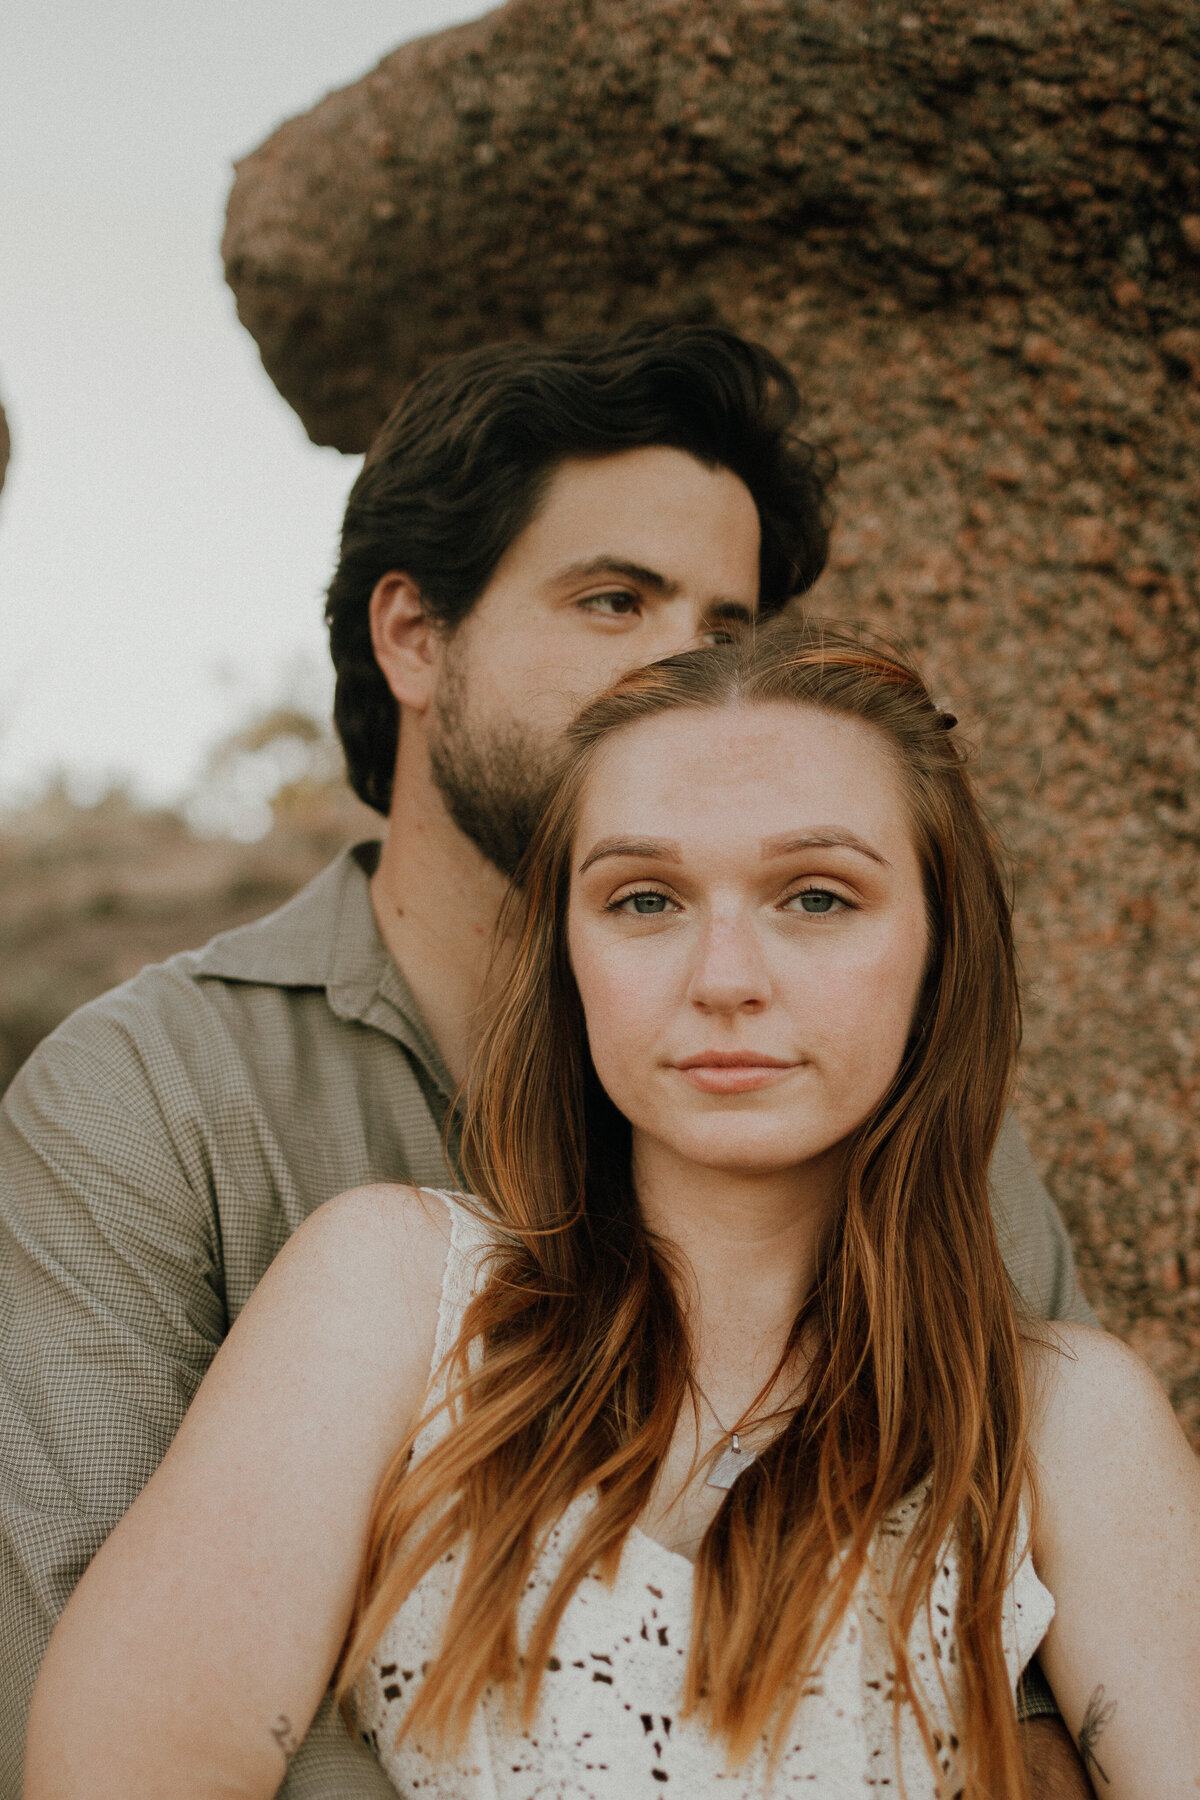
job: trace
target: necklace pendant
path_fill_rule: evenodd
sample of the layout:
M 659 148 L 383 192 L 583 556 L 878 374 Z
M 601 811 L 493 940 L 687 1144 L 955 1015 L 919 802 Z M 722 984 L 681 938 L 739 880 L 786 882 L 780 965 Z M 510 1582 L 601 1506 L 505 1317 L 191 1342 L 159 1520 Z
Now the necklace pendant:
M 757 1452 L 741 1448 L 738 1433 L 732 1433 L 732 1444 L 720 1456 L 706 1478 L 705 1485 L 724 1490 L 730 1489 L 743 1471 L 755 1460 Z

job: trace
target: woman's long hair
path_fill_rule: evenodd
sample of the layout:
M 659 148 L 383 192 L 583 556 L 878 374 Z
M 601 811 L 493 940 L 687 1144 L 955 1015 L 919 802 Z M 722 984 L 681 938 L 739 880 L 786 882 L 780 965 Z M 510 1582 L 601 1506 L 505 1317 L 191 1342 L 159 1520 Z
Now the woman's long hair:
M 666 1255 L 641 1220 L 630 1173 L 630 1128 L 598 1085 L 565 943 L 574 820 L 596 751 L 614 732 L 669 710 L 795 704 L 861 720 L 883 736 L 898 769 L 925 884 L 930 957 L 910 1041 L 893 1085 L 847 1143 L 836 1220 L 788 1349 L 812 1352 L 800 1405 L 724 1498 L 698 1552 L 685 1702 L 743 1759 L 764 1736 L 778 1752 L 795 1706 L 871 1561 L 872 1537 L 898 1503 L 927 1481 L 928 1497 L 884 1594 L 897 1702 L 912 1701 L 930 1757 L 936 1748 L 905 1646 L 951 1536 L 959 1559 L 960 1736 L 970 1800 L 1027 1793 L 1000 1627 L 1028 1464 L 1020 1332 L 990 1213 L 988 1173 L 1018 1047 L 1019 1015 L 1008 902 L 991 841 L 950 726 L 900 649 L 859 629 L 816 620 L 770 626 L 739 642 L 681 654 L 629 675 L 586 709 L 571 731 L 569 756 L 525 865 L 517 897 L 512 968 L 465 1091 L 463 1173 L 494 1225 L 499 1246 L 448 1365 L 450 1430 L 411 1466 L 412 1433 L 397 1451 L 376 1496 L 355 1612 L 338 1682 L 344 1699 L 394 1611 L 437 1559 L 459 1545 L 464 1563 L 445 1634 L 403 1728 L 458 1741 L 488 1684 L 509 1689 L 530 1721 L 562 1611 L 589 1567 L 614 1575 L 625 1537 L 646 1506 L 684 1404 L 695 1404 L 687 1325 Z M 530 1633 L 520 1642 L 516 1613 L 541 1542 L 570 1501 L 589 1489 L 598 1494 Z

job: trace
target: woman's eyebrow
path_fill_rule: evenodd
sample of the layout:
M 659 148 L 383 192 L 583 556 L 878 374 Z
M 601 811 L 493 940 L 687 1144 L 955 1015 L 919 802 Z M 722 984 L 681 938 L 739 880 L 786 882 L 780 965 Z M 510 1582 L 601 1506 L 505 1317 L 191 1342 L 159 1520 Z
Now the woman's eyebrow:
M 808 849 L 848 848 L 885 867 L 891 867 L 887 860 L 864 840 L 851 831 L 835 827 L 820 827 L 801 832 L 787 833 L 762 839 L 761 852 L 764 860 Z
M 618 856 L 650 858 L 677 864 L 681 859 L 680 847 L 676 841 L 645 838 L 607 838 L 599 841 L 580 865 L 578 872 L 580 875 L 595 863 L 604 858 Z

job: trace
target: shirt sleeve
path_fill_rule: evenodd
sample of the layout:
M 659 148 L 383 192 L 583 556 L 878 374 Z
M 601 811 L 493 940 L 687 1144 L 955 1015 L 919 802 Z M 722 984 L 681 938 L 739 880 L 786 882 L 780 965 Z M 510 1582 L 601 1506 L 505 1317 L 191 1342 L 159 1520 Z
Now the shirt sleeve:
M 990 1171 L 993 1213 L 1003 1257 L 1022 1298 L 1036 1317 L 1094 1325 L 1099 1323 L 1079 1284 L 1069 1235 L 1059 1212 L 1039 1176 L 1026 1140 L 1014 1115 L 1009 1112 L 1000 1133 Z
M 38 1668 L 52 1627 L 86 1565 L 157 1467 L 227 1330 L 214 1148 L 204 1112 L 176 1043 L 169 998 L 156 1010 L 118 993 L 78 1013 L 45 1042 L 13 1083 L 0 1110 L 0 1794 L 19 1794 L 26 1714 Z M 293 1763 L 283 1792 L 293 1800 L 364 1800 L 393 1792 L 375 1764 L 326 1706 Z
M 319 1711 L 301 1748 L 290 1765 L 287 1779 L 279 1794 L 279 1800 L 396 1800 L 396 1789 L 373 1754 L 357 1739 L 351 1737 L 331 1698 L 327 1698 Z

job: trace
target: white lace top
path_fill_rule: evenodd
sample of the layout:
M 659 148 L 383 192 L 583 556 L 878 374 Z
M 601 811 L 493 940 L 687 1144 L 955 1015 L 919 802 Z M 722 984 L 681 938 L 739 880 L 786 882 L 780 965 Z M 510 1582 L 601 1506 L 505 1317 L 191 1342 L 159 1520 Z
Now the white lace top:
M 438 1651 L 461 1563 L 456 1551 L 430 1570 L 395 1614 L 357 1685 L 359 1728 L 400 1793 L 436 1800 L 635 1800 L 665 1792 L 687 1800 L 770 1800 L 800 1794 L 835 1800 L 877 1789 L 896 1794 L 901 1769 L 908 1800 L 944 1800 L 958 1788 L 951 1708 L 958 1694 L 953 1624 L 958 1572 L 949 1548 L 909 1644 L 913 1668 L 923 1681 L 943 1774 L 934 1777 L 911 1712 L 902 1712 L 898 1769 L 886 1636 L 878 1604 L 864 1579 L 792 1721 L 786 1750 L 771 1772 L 765 1748 L 735 1770 L 699 1720 L 679 1716 L 692 1610 L 693 1564 L 634 1528 L 626 1541 L 614 1583 L 587 1575 L 566 1606 L 531 1729 L 519 1729 L 502 1693 L 485 1693 L 464 1746 L 451 1761 L 397 1735 L 426 1664 Z M 489 1241 L 486 1226 L 446 1194 L 452 1229 L 432 1364 L 437 1370 L 456 1338 Z M 1005 1653 L 1013 1688 L 1053 1617 L 1054 1603 L 1023 1551 L 1010 1584 L 1004 1624 Z M 538 1557 L 519 1614 L 519 1628 L 527 1632 L 593 1499 L 584 1494 L 569 1506 Z M 880 1535 L 874 1560 L 884 1575 L 922 1501 L 919 1491 L 899 1506 Z M 419 1437 L 413 1455 L 425 1453 L 446 1427 L 444 1414 Z

